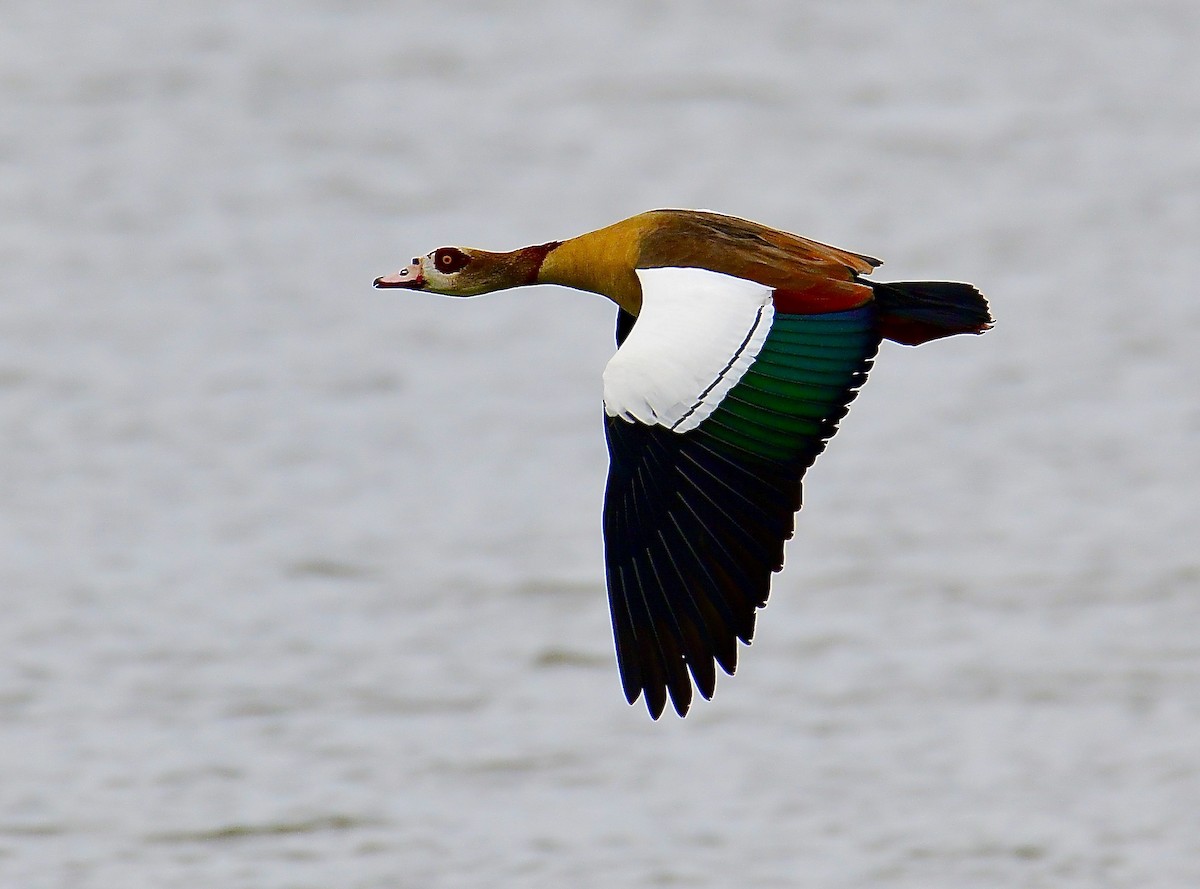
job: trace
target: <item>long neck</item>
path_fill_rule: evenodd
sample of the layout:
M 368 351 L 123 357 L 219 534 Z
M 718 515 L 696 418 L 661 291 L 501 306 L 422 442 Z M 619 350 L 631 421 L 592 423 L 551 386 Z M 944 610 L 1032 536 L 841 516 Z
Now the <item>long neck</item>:
M 570 239 L 551 249 L 545 256 L 537 275 L 537 282 L 556 284 L 597 293 L 607 297 L 635 316 L 641 308 L 641 287 L 635 272 L 640 245 L 639 231 L 631 231 L 627 221 Z
M 526 247 L 508 252 L 498 253 L 480 250 L 473 250 L 472 255 L 483 262 L 482 283 L 484 292 L 511 288 L 534 284 L 540 281 L 539 272 L 547 255 L 557 248 L 561 242 L 554 241 L 544 244 Z

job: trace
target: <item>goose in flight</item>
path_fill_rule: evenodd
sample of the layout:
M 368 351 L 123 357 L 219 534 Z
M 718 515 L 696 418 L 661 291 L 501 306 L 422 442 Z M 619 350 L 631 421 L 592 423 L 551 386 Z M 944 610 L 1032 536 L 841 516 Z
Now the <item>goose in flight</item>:
M 524 285 L 557 284 L 600 294 L 617 303 L 616 352 L 603 373 L 604 424 L 610 459 L 603 518 L 607 586 L 620 678 L 629 703 L 643 695 L 652 719 L 662 715 L 668 696 L 680 717 L 687 713 L 695 688 L 706 700 L 714 694 L 717 666 L 733 674 L 739 642 L 751 643 L 757 610 L 767 603 L 772 573 L 782 570 L 785 541 L 792 536 L 803 476 L 830 439 L 866 377 L 882 338 L 913 346 L 952 334 L 984 332 L 993 324 L 985 298 L 970 284 L 943 281 L 881 283 L 865 279 L 881 262 L 749 221 L 704 210 L 652 210 L 577 237 L 500 253 L 464 247 L 442 247 L 373 282 L 378 288 L 403 288 L 453 296 L 471 296 Z

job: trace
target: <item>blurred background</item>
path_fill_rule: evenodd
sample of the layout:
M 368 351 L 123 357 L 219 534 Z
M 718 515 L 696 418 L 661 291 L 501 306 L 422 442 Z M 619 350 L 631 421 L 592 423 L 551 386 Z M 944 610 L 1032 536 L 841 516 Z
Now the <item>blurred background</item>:
M 749 2 L 286 2 L 171 4 L 5 0 L 0 46 L 0 883 L 24 887 L 701 887 L 1182 887 L 1200 884 L 1200 561 L 1197 545 L 1200 305 L 1193 280 L 1200 226 L 1200 22 L 1192 0 Z M 463 301 L 370 289 L 372 279 L 445 242 L 502 250 L 574 235 L 659 205 L 718 209 L 886 259 L 879 279 L 970 279 L 991 297 L 996 329 L 915 349 L 885 344 L 867 387 L 806 482 L 806 504 L 754 644 L 711 702 L 655 724 L 619 692 L 603 585 L 599 511 L 605 475 L 599 376 L 612 350 L 614 308 L 598 297 L 541 287 Z

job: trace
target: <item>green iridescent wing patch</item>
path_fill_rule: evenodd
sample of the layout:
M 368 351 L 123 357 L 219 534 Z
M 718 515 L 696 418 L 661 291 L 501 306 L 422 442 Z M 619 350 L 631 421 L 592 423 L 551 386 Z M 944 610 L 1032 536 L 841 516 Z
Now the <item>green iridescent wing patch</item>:
M 851 311 L 818 315 L 775 315 L 771 331 L 752 366 L 697 432 L 747 455 L 782 463 L 802 474 L 824 448 L 867 375 L 879 343 L 872 307 L 868 305 Z

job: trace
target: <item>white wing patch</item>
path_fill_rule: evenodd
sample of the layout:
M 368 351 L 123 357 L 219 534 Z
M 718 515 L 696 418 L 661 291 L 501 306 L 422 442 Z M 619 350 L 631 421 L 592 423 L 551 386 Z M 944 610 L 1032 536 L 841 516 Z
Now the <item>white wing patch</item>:
M 642 307 L 635 326 L 606 367 L 603 376 L 606 414 L 651 425 L 660 424 L 680 433 L 694 428 L 707 418 L 751 366 L 771 328 L 774 310 L 769 286 L 699 268 L 637 269 L 643 292 Z

